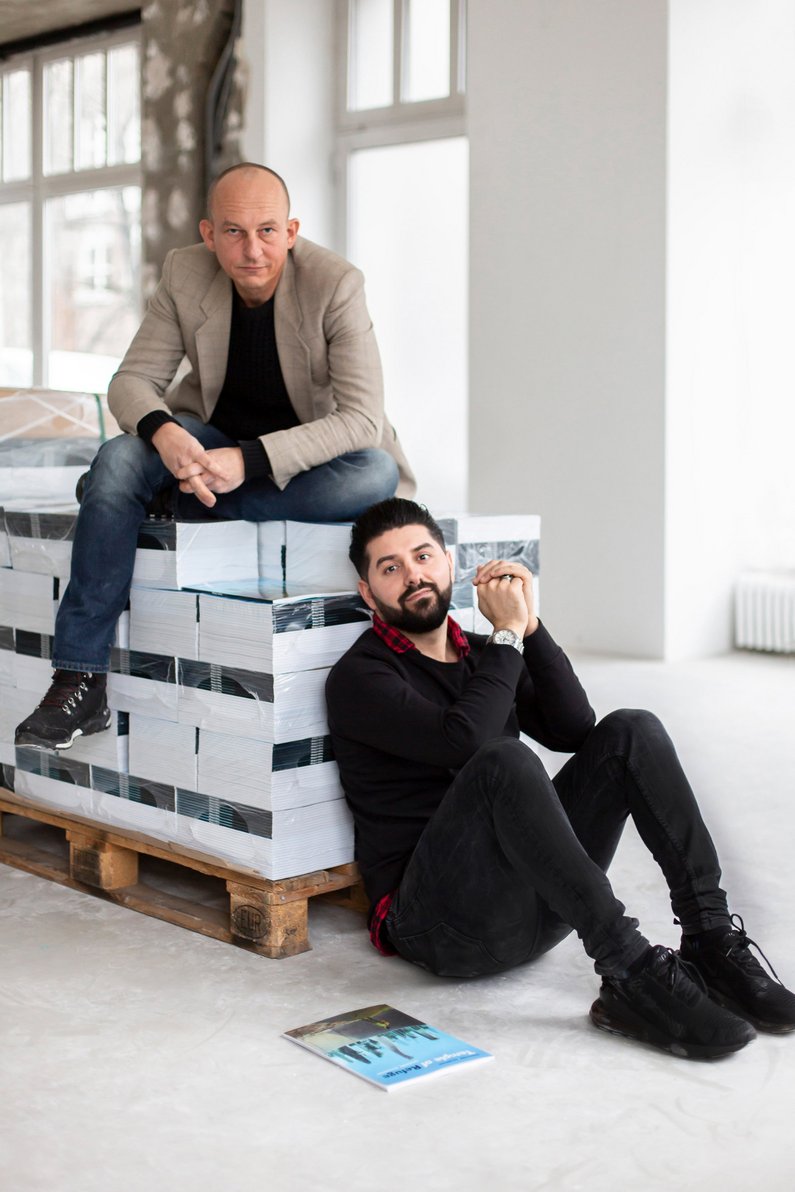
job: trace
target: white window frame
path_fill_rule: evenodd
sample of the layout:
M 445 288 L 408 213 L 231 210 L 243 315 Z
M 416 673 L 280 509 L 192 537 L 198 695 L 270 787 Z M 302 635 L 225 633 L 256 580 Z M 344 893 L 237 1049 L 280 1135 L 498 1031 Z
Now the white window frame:
M 45 228 L 45 206 L 48 200 L 86 191 L 132 186 L 142 189 L 142 162 L 80 169 L 52 175 L 44 175 L 44 135 L 43 86 L 44 68 L 50 62 L 101 50 L 106 52 L 116 47 L 136 42 L 141 53 L 140 28 L 128 27 L 110 33 L 70 39 L 13 56 L 0 62 L 0 74 L 26 66 L 31 72 L 31 178 L 23 181 L 5 182 L 0 179 L 0 213 L 6 203 L 27 202 L 31 210 L 31 301 L 33 373 L 32 384 L 36 387 L 47 387 L 50 337 L 50 277 L 47 268 L 47 256 L 44 250 Z
M 406 72 L 404 26 L 405 0 L 393 0 L 393 85 L 392 104 L 380 107 L 352 110 L 347 105 L 352 33 L 351 0 L 337 0 L 337 68 L 336 91 L 337 128 L 334 170 L 338 193 L 336 239 L 344 255 L 348 250 L 349 166 L 350 155 L 357 150 L 462 136 L 466 136 L 466 0 L 450 0 L 450 95 L 441 98 L 415 101 L 401 99 Z

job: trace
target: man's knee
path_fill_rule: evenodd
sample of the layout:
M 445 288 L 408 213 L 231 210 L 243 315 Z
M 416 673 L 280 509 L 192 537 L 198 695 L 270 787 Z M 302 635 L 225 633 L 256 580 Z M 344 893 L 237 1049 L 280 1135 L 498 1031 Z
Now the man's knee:
M 539 779 L 546 780 L 547 776 L 544 766 L 537 754 L 519 739 L 510 737 L 496 739 L 481 747 L 473 757 L 472 762 L 481 769 L 484 775 L 493 777 L 503 789 L 511 787 L 524 790 L 535 785 Z
M 353 453 L 349 458 L 355 463 L 361 498 L 372 504 L 393 496 L 397 488 L 399 477 L 398 467 L 393 457 L 386 451 L 373 448 Z
M 98 481 L 113 481 L 121 472 L 127 473 L 131 470 L 137 470 L 145 466 L 153 450 L 146 441 L 136 436 L 124 433 L 106 441 L 99 449 L 92 463 L 90 477 L 92 484 Z
M 657 716 L 653 713 L 644 709 L 623 708 L 612 711 L 600 720 L 593 729 L 592 733 L 615 739 L 619 746 L 627 746 L 633 742 L 645 740 L 653 741 L 667 736 L 666 730 Z

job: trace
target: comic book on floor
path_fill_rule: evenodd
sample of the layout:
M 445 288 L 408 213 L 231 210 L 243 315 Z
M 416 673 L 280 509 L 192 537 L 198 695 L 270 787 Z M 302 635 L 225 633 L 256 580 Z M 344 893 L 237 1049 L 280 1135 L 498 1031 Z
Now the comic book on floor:
M 426 1077 L 451 1071 L 462 1066 L 494 1059 L 491 1054 L 385 1004 L 352 1010 L 284 1032 L 284 1036 L 322 1057 L 388 1091 Z

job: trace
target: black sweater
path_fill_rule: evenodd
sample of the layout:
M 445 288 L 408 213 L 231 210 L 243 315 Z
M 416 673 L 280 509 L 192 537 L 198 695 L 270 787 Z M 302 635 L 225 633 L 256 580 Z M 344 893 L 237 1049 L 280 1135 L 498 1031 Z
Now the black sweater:
M 243 453 L 246 481 L 270 475 L 271 465 L 259 436 L 296 426 L 299 422 L 285 385 L 279 360 L 275 332 L 273 297 L 261 306 L 247 308 L 234 288 L 229 347 L 225 380 L 209 422 L 238 443 Z M 165 411 L 153 411 L 139 421 L 136 429 L 140 437 L 151 443 L 152 436 L 164 423 L 178 420 Z
M 525 642 L 525 658 L 509 646 L 488 644 L 484 636 L 467 633 L 471 654 L 455 663 L 436 662 L 414 649 L 397 655 L 371 630 L 365 632 L 331 670 L 326 687 L 330 731 L 345 793 L 356 824 L 356 852 L 368 896 L 373 903 L 397 886 L 420 836 L 458 771 L 481 746 L 500 736 L 518 737 L 520 730 L 551 750 L 573 752 L 581 745 L 594 723 L 594 714 L 565 654 L 541 625 Z

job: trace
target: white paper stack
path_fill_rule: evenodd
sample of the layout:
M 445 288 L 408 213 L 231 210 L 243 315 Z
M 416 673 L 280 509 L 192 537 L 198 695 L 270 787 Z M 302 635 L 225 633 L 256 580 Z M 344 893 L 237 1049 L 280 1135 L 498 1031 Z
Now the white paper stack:
M 0 506 L 0 567 L 7 567 L 11 566 L 10 551 L 8 541 L 8 536 L 5 524 L 4 509 Z
M 359 594 L 345 593 L 285 598 L 273 600 L 249 595 L 241 596 L 202 594 L 199 600 L 199 658 L 203 661 L 275 674 L 285 672 L 330 667 L 371 623 Z
M 12 764 L 5 764 L 0 762 L 0 785 L 9 791 L 13 792 L 15 788 L 15 766 Z
M 260 591 L 266 595 L 280 596 L 284 594 L 285 536 L 285 521 L 257 522 L 258 575 L 260 582 Z
M 492 627 L 478 611 L 476 594 L 472 582 L 478 566 L 493 559 L 504 559 L 521 563 L 529 569 L 534 577 L 534 592 L 537 611 L 539 603 L 539 589 L 538 584 L 539 560 L 540 520 L 538 515 L 482 515 L 458 513 L 446 515 L 436 519 L 454 559 L 455 569 L 455 580 L 453 588 L 453 605 L 460 610 L 474 606 L 473 631 L 489 633 Z M 460 617 L 453 610 L 452 615 L 465 628 Z
M 111 727 L 104 732 L 78 737 L 69 750 L 69 757 L 93 765 L 103 766 L 120 773 L 127 774 L 129 767 L 129 718 L 126 712 L 111 711 Z
M 326 735 L 327 717 L 324 690 L 329 668 L 273 675 L 203 662 L 191 662 L 180 658 L 177 713 L 180 722 L 236 737 L 273 743 L 278 743 Z
M 93 817 L 94 805 L 91 788 L 90 765 L 64 755 L 26 748 L 17 748 L 15 752 L 15 789 L 18 794 L 55 806 L 75 814 Z
M 132 713 L 129 718 L 129 770 L 134 776 L 192 790 L 196 790 L 197 770 L 197 730 L 191 726 Z
M 126 713 L 112 712 L 110 728 L 106 731 L 85 736 L 78 736 L 66 754 L 58 750 L 48 750 L 42 751 L 53 760 L 61 756 L 90 765 L 99 765 L 110 768 L 116 772 L 126 774 L 128 770 L 128 717 Z M 11 738 L 13 742 L 13 728 L 33 709 L 30 701 L 20 704 L 17 695 L 17 707 L 11 709 L 7 716 L 0 712 L 1 732 L 5 727 L 5 721 L 12 725 Z
M 15 681 L 15 640 L 13 627 L 5 625 L 0 625 L 0 685 L 13 688 Z
M 18 714 L 17 709 L 18 702 L 14 688 L 5 682 L 0 681 L 0 764 L 8 764 L 13 766 L 15 762 L 14 735 L 16 726 L 23 717 Z
M 75 490 L 78 480 L 87 469 L 99 445 L 99 441 L 80 438 L 61 442 L 56 439 L 32 439 L 0 442 L 0 499 L 6 511 L 31 509 L 74 512 L 76 508 Z
M 128 608 L 121 615 L 117 623 L 112 644 L 116 647 L 127 650 L 130 648 L 130 613 Z
M 476 615 L 484 620 L 486 619 L 472 606 L 460 608 L 451 605 L 449 615 L 456 621 L 461 629 L 468 632 L 485 632 L 480 626 L 480 622 L 476 625 Z
M 107 408 L 106 401 L 92 394 L 34 388 L 7 393 L 2 398 L 2 438 L 0 442 L 0 503 L 8 510 L 75 510 L 75 483 L 89 466 L 103 438 L 118 433 L 118 426 Z
M 229 582 L 246 581 L 258 576 L 257 527 L 255 523 L 242 521 L 215 521 L 180 523 L 149 519 L 140 527 L 132 585 L 159 588 L 182 588 L 202 585 L 208 581 Z
M 76 522 L 75 513 L 51 512 L 16 512 L 8 511 L 5 516 L 11 564 L 16 570 L 68 578 L 70 573 L 72 544 Z
M 115 648 L 111 652 L 111 668 L 108 677 L 108 702 L 111 709 L 146 715 L 173 722 L 177 720 L 177 690 L 178 668 L 174 657 Z
M 0 624 L 39 633 L 53 634 L 59 591 L 59 580 L 50 575 L 30 573 L 3 568 L 0 571 Z
M 23 796 L 105 825 L 133 828 L 167 842 L 176 837 L 175 788 L 146 782 L 95 764 L 89 764 L 70 755 L 21 748 L 16 750 L 15 767 L 3 767 L 4 783 Z
M 273 812 L 222 799 L 177 789 L 177 838 L 193 846 L 242 864 L 254 867 L 266 877 L 275 880 L 347 862 L 353 855 L 353 822 L 345 801 L 340 799 Z
M 17 691 L 26 693 L 26 699 L 31 705 L 23 715 L 27 715 L 48 687 L 52 678 L 52 635 L 36 633 L 25 630 L 15 630 L 14 684 Z M 37 697 L 31 703 L 31 696 Z
M 15 649 L 12 666 L 13 684 L 19 691 L 42 696 L 52 680 L 53 665 L 52 661 L 53 643 L 53 636 L 49 634 L 33 633 L 26 630 L 16 630 L 14 635 Z M 116 637 L 126 637 L 126 619 L 121 617 L 116 629 Z M 0 650 L 0 675 L 4 669 L 4 661 Z
M 322 593 L 284 597 L 286 523 L 165 523 L 151 519 L 142 526 L 130 609 L 118 623 L 107 684 L 112 730 L 79 738 L 67 752 L 13 749 L 14 729 L 40 699 L 51 681 L 54 619 L 58 599 L 65 587 L 74 517 L 22 510 L 12 517 L 13 557 L 9 546 L 10 567 L 0 568 L 0 762 L 3 777 L 24 796 L 106 824 L 132 827 L 167 842 L 182 842 L 209 853 L 253 867 L 269 878 L 291 876 L 353 860 L 353 830 L 328 737 L 324 690 L 329 668 L 370 624 L 368 612 L 351 587 L 347 561 L 348 527 L 296 527 L 294 560 L 307 569 L 322 556 L 332 584 L 311 584 Z M 331 562 L 337 544 L 343 565 L 338 571 Z
M 344 798 L 329 738 L 320 737 L 277 745 L 209 731 L 200 730 L 198 741 L 198 773 L 197 788 L 199 792 L 213 795 L 223 790 L 224 798 L 266 810 L 279 810 Z
M 175 812 L 176 792 L 173 786 L 138 778 L 96 765 L 91 765 L 91 775 L 95 812 L 98 818 L 117 825 L 143 831 L 165 841 L 175 840 L 176 822 Z
M 129 643 L 132 650 L 150 653 L 176 656 L 187 659 L 196 659 L 198 655 L 198 598 L 196 593 L 178 590 L 164 590 L 145 588 L 133 588 L 130 593 L 130 616 Z
M 289 595 L 320 592 L 356 592 L 359 577 L 348 556 L 352 523 L 326 524 L 287 521 L 285 525 L 285 591 Z

